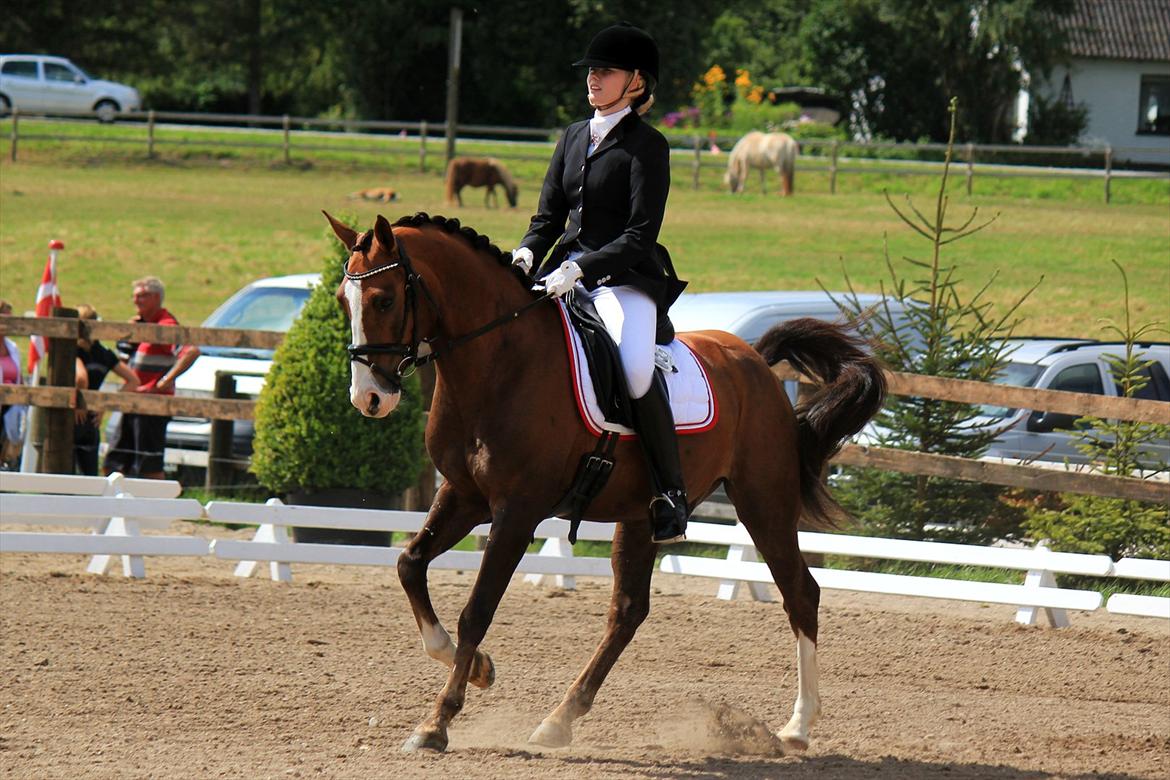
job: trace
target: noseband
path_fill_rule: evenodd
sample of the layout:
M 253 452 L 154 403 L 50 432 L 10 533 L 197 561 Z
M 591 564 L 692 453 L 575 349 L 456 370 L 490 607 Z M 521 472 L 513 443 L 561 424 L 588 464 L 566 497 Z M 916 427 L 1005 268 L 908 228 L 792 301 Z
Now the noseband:
M 420 367 L 440 358 L 440 351 L 432 346 L 439 340 L 438 335 L 420 338 L 418 334 L 418 306 L 416 288 L 422 292 L 435 314 L 437 328 L 441 331 L 442 313 L 422 278 L 414 269 L 404 245 L 393 235 L 395 253 L 399 259 L 360 273 L 353 273 L 348 270 L 349 258 L 342 262 L 343 276 L 350 281 L 360 281 L 401 266 L 405 271 L 404 294 L 406 298 L 403 318 L 399 332 L 399 341 L 357 345 L 350 343 L 346 348 L 351 361 L 364 365 L 388 383 L 395 392 L 401 389 L 402 381 Z M 529 309 L 554 296 L 546 293 L 517 310 L 496 319 L 467 334 L 454 339 L 447 339 L 441 354 L 452 351 L 457 347 L 515 319 Z M 392 376 L 388 374 L 369 358 L 378 355 L 402 356 Z M 410 339 L 404 342 L 408 317 L 411 323 Z M 351 252 L 364 251 L 363 241 L 351 248 Z M 428 351 L 420 356 L 419 349 L 425 345 Z

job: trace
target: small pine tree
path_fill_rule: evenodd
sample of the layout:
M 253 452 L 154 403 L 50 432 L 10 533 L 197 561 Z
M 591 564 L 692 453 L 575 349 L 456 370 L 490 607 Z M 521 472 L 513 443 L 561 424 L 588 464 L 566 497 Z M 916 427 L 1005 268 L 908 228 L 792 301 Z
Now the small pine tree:
M 887 243 L 884 254 L 891 287 L 881 284 L 884 297 L 904 303 L 906 321 L 900 321 L 887 306 L 871 310 L 861 304 L 852 282 L 846 273 L 847 295 L 837 302 L 847 319 L 874 343 L 878 354 L 893 371 L 979 381 L 993 381 L 1010 354 L 1005 344 L 1018 322 L 1012 318 L 1031 290 L 998 317 L 984 297 L 996 277 L 992 276 L 970 299 L 958 292 L 957 265 L 942 262 L 943 247 L 976 233 L 994 222 L 998 214 L 977 225 L 978 207 L 958 226 L 947 225 L 948 197 L 946 191 L 956 124 L 956 100 L 950 101 L 950 134 L 933 217 L 927 217 L 908 199 L 902 208 L 886 194 L 888 204 L 902 221 L 931 245 L 930 260 L 905 259 L 911 267 L 911 277 L 899 272 L 890 257 Z M 834 494 L 855 518 L 862 533 L 893 538 L 939 538 L 967 542 L 984 542 L 993 537 L 1009 536 L 1018 528 L 1019 512 L 998 500 L 1003 489 L 993 485 L 871 469 L 848 469 Z M 978 406 L 928 398 L 891 395 L 876 421 L 878 446 L 971 458 L 981 457 L 1000 430 L 977 424 Z
M 383 419 L 365 418 L 349 401 L 350 362 L 344 347 L 351 337 L 348 323 L 334 296 L 342 278 L 341 265 L 349 253 L 328 230 L 329 251 L 325 257 L 321 280 L 275 354 L 266 383 L 258 399 L 252 470 L 262 484 L 277 493 L 339 489 L 361 489 L 393 496 L 414 483 L 422 465 L 423 414 L 417 379 L 404 381 L 401 401 L 393 414 Z
M 1081 494 L 1061 494 L 1057 509 L 1039 507 L 1029 510 L 1024 526 L 1033 538 L 1048 540 L 1051 549 L 1069 552 L 1107 554 L 1114 558 L 1139 557 L 1170 559 L 1170 508 L 1156 503 Z M 1101 473 L 1120 476 L 1140 475 L 1149 478 L 1167 471 L 1167 463 L 1157 463 L 1148 445 L 1155 441 L 1165 442 L 1170 436 L 1170 425 L 1095 418 L 1082 418 L 1088 427 L 1081 432 L 1078 447 Z M 1165 330 L 1159 321 L 1136 327 L 1131 322 L 1127 276 L 1123 268 L 1113 261 L 1122 276 L 1125 292 L 1125 320 L 1122 326 L 1110 320 L 1103 320 L 1105 331 L 1116 335 L 1124 345 L 1123 353 L 1106 357 L 1119 393 L 1126 397 L 1135 397 L 1149 382 L 1144 372 L 1154 361 L 1141 359 L 1136 352 L 1136 345 L 1150 333 Z

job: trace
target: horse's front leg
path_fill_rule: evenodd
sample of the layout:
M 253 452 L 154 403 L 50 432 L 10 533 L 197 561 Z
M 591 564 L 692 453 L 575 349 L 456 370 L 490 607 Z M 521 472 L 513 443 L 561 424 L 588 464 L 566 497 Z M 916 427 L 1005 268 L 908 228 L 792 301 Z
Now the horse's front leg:
M 422 749 L 444 751 L 448 743 L 447 729 L 451 721 L 463 707 L 467 683 L 471 677 L 476 659 L 479 654 L 478 647 L 484 637 L 511 577 L 525 552 L 539 518 L 534 516 L 531 522 L 518 522 L 514 515 L 508 519 L 496 513 L 481 563 L 479 573 L 459 622 L 458 641 L 453 665 L 446 684 L 438 697 L 432 716 L 418 726 L 402 748 L 406 753 Z
M 483 499 L 462 496 L 456 493 L 449 483 L 444 482 L 437 492 L 424 526 L 399 557 L 397 567 L 400 581 L 409 600 L 421 635 L 425 652 L 450 668 L 455 663 L 456 649 L 455 644 L 439 620 L 431 602 L 427 582 L 427 573 L 430 562 L 462 539 L 478 524 L 487 520 L 491 514 Z M 486 653 L 477 652 L 474 658 L 470 681 L 478 687 L 485 688 L 493 684 L 495 672 L 493 662 Z
M 561 703 L 540 725 L 529 738 L 530 742 L 548 747 L 564 747 L 572 742 L 572 722 L 590 710 L 597 692 L 615 663 L 649 613 L 651 579 L 656 550 L 650 539 L 648 526 L 628 526 L 618 525 L 613 541 L 611 562 L 615 578 L 605 635 L 589 663 L 569 689 Z

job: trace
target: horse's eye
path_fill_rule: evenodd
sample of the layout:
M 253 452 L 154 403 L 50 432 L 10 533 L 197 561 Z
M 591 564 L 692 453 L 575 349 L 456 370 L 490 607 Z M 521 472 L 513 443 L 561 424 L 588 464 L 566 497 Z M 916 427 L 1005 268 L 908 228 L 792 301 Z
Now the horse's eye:
M 387 312 L 393 307 L 393 296 L 389 295 L 379 295 L 374 302 L 375 308 L 380 312 Z

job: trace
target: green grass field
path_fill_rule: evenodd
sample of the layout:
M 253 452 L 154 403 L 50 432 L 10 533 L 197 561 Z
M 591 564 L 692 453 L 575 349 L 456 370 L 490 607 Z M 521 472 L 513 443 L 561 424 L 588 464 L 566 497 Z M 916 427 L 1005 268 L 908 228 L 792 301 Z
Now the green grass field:
M 441 144 L 432 143 L 432 171 L 417 172 L 417 151 L 381 161 L 342 153 L 290 165 L 252 153 L 187 149 L 150 162 L 141 160 L 143 150 L 126 146 L 21 141 L 19 163 L 8 163 L 6 143 L 0 150 L 0 296 L 12 300 L 18 312 L 31 309 L 49 238 L 64 240 L 59 273 L 65 304 L 91 303 L 109 320 L 131 315 L 129 283 L 138 276 L 154 273 L 168 283 L 168 307 L 186 324 L 196 324 L 232 292 L 256 277 L 318 270 L 325 244 L 322 208 L 368 225 L 379 210 L 392 218 L 417 211 L 454 215 L 508 249 L 521 238 L 536 202 L 543 165 L 535 161 L 514 162 L 521 191 L 519 209 L 485 209 L 480 190 L 465 190 L 465 208 L 446 207 L 438 164 Z M 950 190 L 954 219 L 964 219 L 972 207 L 999 219 L 976 237 L 947 247 L 947 259 L 958 264 L 965 289 L 972 290 L 998 273 L 990 298 L 1005 307 L 1044 277 L 1022 310 L 1021 334 L 1100 337 L 1099 317 L 1122 317 L 1120 282 L 1109 261 L 1116 258 L 1130 273 L 1134 314 L 1139 321 L 1166 318 L 1170 295 L 1170 201 L 1167 182 L 1115 182 L 1116 199 L 1142 202 L 1105 205 L 1081 182 L 977 179 L 976 194 L 968 198 L 957 175 Z M 718 171 L 704 170 L 702 188 L 692 189 L 689 165 L 679 163 L 662 237 L 691 290 L 844 288 L 846 271 L 859 291 L 876 291 L 884 279 L 883 241 L 903 271 L 902 255 L 925 258 L 930 247 L 897 220 L 880 193 L 884 186 L 911 194 L 921 210 L 933 210 L 933 177 L 842 177 L 837 195 L 830 195 L 823 173 L 797 177 L 797 197 L 786 199 L 756 193 L 733 197 L 720 191 Z M 347 200 L 350 191 L 392 185 L 402 194 L 399 202 L 385 205 Z M 483 143 L 477 151 L 499 151 Z

